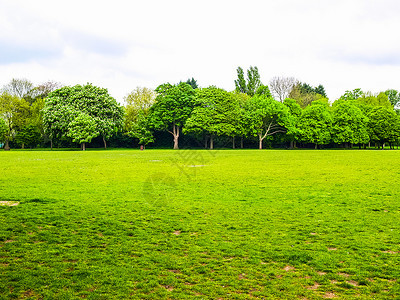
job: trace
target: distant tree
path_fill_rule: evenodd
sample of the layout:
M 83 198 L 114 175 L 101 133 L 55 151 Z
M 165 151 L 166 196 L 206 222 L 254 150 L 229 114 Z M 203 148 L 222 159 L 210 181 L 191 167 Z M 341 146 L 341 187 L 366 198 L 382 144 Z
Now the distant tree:
M 66 86 L 51 92 L 46 99 L 45 106 L 43 110 L 43 120 L 45 131 L 51 138 L 56 137 L 71 137 L 71 134 L 67 134 L 70 130 L 70 123 L 77 118 L 80 114 L 87 115 L 95 121 L 98 134 L 103 137 L 104 148 L 107 148 L 106 140 L 109 138 L 122 127 L 123 117 L 123 108 L 118 104 L 116 100 L 109 95 L 107 89 L 101 88 L 88 84 L 83 86 L 79 85 L 72 87 Z M 80 119 L 81 123 L 73 123 L 74 128 L 80 124 L 85 124 L 81 115 Z M 86 122 L 89 119 L 85 117 Z
M 394 108 L 398 109 L 400 104 L 400 95 L 399 91 L 393 89 L 389 89 L 384 92 L 386 96 L 387 96 L 389 101 L 392 105 Z
M 370 92 L 365 92 L 367 93 L 363 93 L 361 97 L 357 98 L 358 102 L 364 105 L 371 106 L 371 107 L 380 106 L 390 109 L 394 108 L 388 99 L 388 96 L 384 93 L 382 92 L 376 95 L 375 95 Z
M 237 135 L 241 135 L 240 120 L 240 104 L 237 97 L 236 99 L 233 94 L 211 85 L 211 87 L 199 89 L 196 95 L 196 106 L 193 111 L 191 116 L 187 120 L 185 126 L 185 132 L 206 133 L 210 135 L 210 149 L 213 149 L 215 136 L 222 136 L 224 135 L 232 137 Z
M 94 118 L 89 115 L 85 113 L 78 113 L 77 117 L 68 124 L 68 129 L 67 136 L 72 138 L 73 142 L 81 143 L 81 148 L 84 152 L 86 148 L 86 143 L 90 143 L 92 139 L 99 135 L 98 127 Z
M 310 85 L 306 83 L 304 83 L 298 82 L 292 89 L 289 94 L 289 98 L 296 100 L 296 102 L 302 107 L 300 108 L 304 108 L 310 105 L 314 101 L 326 99 L 320 94 L 315 92 L 315 89 Z M 317 89 L 320 90 L 322 89 Z
M 347 90 L 346 90 L 345 94 L 340 97 L 340 99 L 345 100 L 355 100 L 361 97 L 364 93 L 360 88 L 358 88 L 351 91 Z
M 242 68 L 240 67 L 238 67 L 237 70 L 237 74 L 238 78 L 235 82 L 236 91 L 238 92 L 247 94 L 247 86 L 246 81 L 244 76 L 244 72 Z
M 317 94 L 321 95 L 322 97 L 327 98 L 326 92 L 324 86 L 320 84 L 319 86 L 318 84 L 318 86 L 314 88 L 314 92 Z
M 155 102 L 157 94 L 154 90 L 144 87 L 137 87 L 130 93 L 124 98 L 125 104 L 125 122 L 124 126 L 126 131 L 129 131 L 133 124 L 137 122 L 139 115 L 147 116 L 150 108 Z
M 187 80 L 186 83 L 190 85 L 193 89 L 197 89 L 198 87 L 197 80 L 195 80 L 192 76 L 192 78 Z
M 5 121 L 7 129 L 5 136 L 5 143 L 4 150 L 10 150 L 9 143 L 14 137 L 18 131 L 20 129 L 27 124 L 28 119 L 29 115 L 29 106 L 28 102 L 21 98 L 15 95 L 11 95 L 7 92 L 3 92 L 0 96 L 0 117 Z
M 332 117 L 329 110 L 328 104 L 324 101 L 314 101 L 313 103 L 305 108 L 300 119 L 299 126 L 301 133 L 301 138 L 304 142 L 311 143 L 315 144 L 315 149 L 317 149 L 318 145 L 328 144 L 331 139 L 331 133 Z
M 158 94 L 156 98 L 156 101 L 149 111 L 149 122 L 154 129 L 159 130 L 164 130 L 173 135 L 174 145 L 174 149 L 179 149 L 179 138 L 182 126 L 183 126 L 193 110 L 194 106 L 195 91 L 188 83 L 181 83 L 177 85 L 172 85 L 167 83 L 159 86 L 155 90 Z
M 44 99 L 53 91 L 62 87 L 63 86 L 61 83 L 53 81 L 48 81 L 38 85 L 31 89 L 29 93 L 25 96 L 25 99 L 32 104 L 33 103 L 39 99 Z
M 332 115 L 333 116 L 332 133 L 332 139 L 334 143 L 340 144 L 344 144 L 346 148 L 350 145 L 355 144 L 365 144 L 369 142 L 368 127 L 368 118 L 364 114 L 361 109 L 356 106 L 353 102 L 349 101 L 338 100 L 334 103 Z
M 245 93 L 251 96 L 255 95 L 257 90 L 262 84 L 260 78 L 259 72 L 257 67 L 250 66 L 250 67 L 247 71 L 247 83 L 244 77 L 244 72 L 242 68 L 240 67 L 237 68 L 237 72 L 238 78 L 235 82 L 236 91 L 238 92 Z
M 272 97 L 272 95 L 268 86 L 266 85 L 261 84 L 257 89 L 255 93 L 255 95 L 259 95 L 259 96 L 263 95 L 267 97 Z
M 278 98 L 280 102 L 283 102 L 285 98 L 287 98 L 289 94 L 293 88 L 298 82 L 298 80 L 293 77 L 273 77 L 270 81 L 269 86 L 273 94 Z
M 258 137 L 259 143 L 259 149 L 263 149 L 263 140 L 267 137 L 279 133 L 284 133 L 293 126 L 293 122 L 289 114 L 288 108 L 280 102 L 276 101 L 272 98 L 261 95 L 260 97 L 256 95 L 249 100 L 246 106 L 246 125 L 249 135 Z
M 32 90 L 34 87 L 33 83 L 26 79 L 17 79 L 13 78 L 8 84 L 3 87 L 3 92 L 5 92 L 13 96 L 16 96 L 20 98 L 24 98 L 29 95 L 29 94 Z

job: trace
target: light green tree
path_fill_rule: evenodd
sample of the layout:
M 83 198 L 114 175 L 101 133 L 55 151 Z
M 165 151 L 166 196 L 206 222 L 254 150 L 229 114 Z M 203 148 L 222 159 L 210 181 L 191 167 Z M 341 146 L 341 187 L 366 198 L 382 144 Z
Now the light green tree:
M 43 111 L 43 120 L 45 131 L 51 138 L 67 136 L 69 129 L 69 124 L 77 117 L 79 113 L 87 114 L 95 121 L 99 135 L 103 137 L 104 148 L 107 148 L 106 140 L 121 128 L 123 123 L 123 109 L 114 98 L 109 95 L 107 89 L 101 88 L 89 84 L 85 85 L 76 85 L 72 87 L 66 86 L 51 92 L 46 99 L 45 105 Z
M 290 115 L 287 107 L 282 103 L 277 101 L 270 97 L 254 95 L 248 102 L 246 106 L 246 126 L 248 130 L 248 135 L 258 137 L 259 145 L 259 149 L 263 149 L 263 142 L 266 137 L 271 136 L 277 133 L 284 133 L 293 129 L 293 120 Z

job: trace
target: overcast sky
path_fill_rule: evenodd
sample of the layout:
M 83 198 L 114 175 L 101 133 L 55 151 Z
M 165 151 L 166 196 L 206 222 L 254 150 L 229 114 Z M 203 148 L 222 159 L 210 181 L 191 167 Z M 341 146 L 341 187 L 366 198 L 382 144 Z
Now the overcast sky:
M 0 87 L 6 84 L 13 78 L 26 78 L 37 84 L 51 80 L 67 85 L 84 84 L 88 82 L 107 88 L 112 96 L 122 103 L 123 97 L 138 86 L 153 88 L 165 82 L 176 83 L 194 77 L 202 88 L 212 85 L 233 91 L 237 67 L 258 66 L 262 82 L 267 85 L 273 76 L 291 76 L 315 86 L 323 84 L 331 101 L 335 100 L 347 90 L 358 88 L 375 93 L 389 88 L 400 89 L 400 0 L 293 0 L 259 1 L 253 0 L 239 1 L 209 0 L 195 1 L 153 0 L 129 1 L 116 0 L 110 1 L 74 0 L 65 1 L 43 0 L 0 0 Z

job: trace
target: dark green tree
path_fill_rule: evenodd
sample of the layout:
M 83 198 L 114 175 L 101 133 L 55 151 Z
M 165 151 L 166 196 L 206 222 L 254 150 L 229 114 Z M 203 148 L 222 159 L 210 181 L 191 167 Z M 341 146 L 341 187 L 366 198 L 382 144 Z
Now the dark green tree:
M 197 80 L 195 80 L 192 76 L 192 78 L 187 80 L 186 83 L 190 85 L 193 89 L 197 89 L 198 87 Z
M 149 122 L 154 129 L 159 130 L 164 130 L 173 135 L 174 145 L 174 149 L 179 149 L 179 138 L 182 126 L 184 125 L 187 119 L 191 114 L 195 104 L 194 100 L 195 98 L 195 91 L 188 83 L 181 83 L 177 85 L 172 85 L 167 83 L 159 86 L 154 90 L 158 93 L 154 105 L 150 108 L 149 115 Z
M 317 85 L 319 86 L 315 87 L 314 91 L 315 93 L 320 95 L 325 98 L 327 98 L 326 92 L 324 86 L 320 84 L 321 85 Z
M 253 96 L 255 95 L 257 91 L 262 85 L 260 78 L 259 72 L 257 67 L 250 66 L 250 67 L 247 71 L 247 82 L 244 77 L 244 72 L 242 68 L 240 67 L 237 68 L 237 72 L 238 78 L 235 82 L 236 91 L 239 92 L 248 94 L 249 96 Z
M 317 149 L 318 145 L 328 144 L 331 139 L 331 133 L 332 117 L 327 103 L 323 101 L 314 101 L 313 103 L 305 108 L 300 118 L 299 127 L 301 133 L 301 137 L 302 141 L 315 144 L 315 149 Z
M 239 79 L 235 80 L 235 85 L 236 89 L 234 89 L 238 92 L 247 94 L 247 86 L 246 81 L 244 77 L 244 72 L 242 68 L 240 67 L 237 68 L 237 74 L 238 78 Z
M 222 135 L 233 137 L 241 134 L 240 121 L 240 105 L 238 98 L 224 90 L 213 86 L 197 90 L 196 98 L 197 104 L 191 116 L 187 120 L 185 126 L 185 132 L 204 133 L 208 134 L 210 137 L 210 149 L 213 149 L 214 141 L 214 136 L 224 136 Z

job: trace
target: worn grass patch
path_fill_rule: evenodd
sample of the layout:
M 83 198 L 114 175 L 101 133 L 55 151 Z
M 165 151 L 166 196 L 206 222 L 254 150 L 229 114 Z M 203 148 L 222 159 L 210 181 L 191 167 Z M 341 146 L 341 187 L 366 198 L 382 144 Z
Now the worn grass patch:
M 400 151 L 340 151 L 226 150 L 222 151 L 162 150 L 113 150 L 109 151 L 20 151 L 0 152 L 0 200 L 19 204 L 18 206 L 0 205 L 0 299 L 24 298 L 37 299 L 185 299 L 189 298 L 208 299 L 288 299 L 292 298 L 317 299 L 329 298 L 346 299 L 395 299 L 400 297 L 400 221 Z

